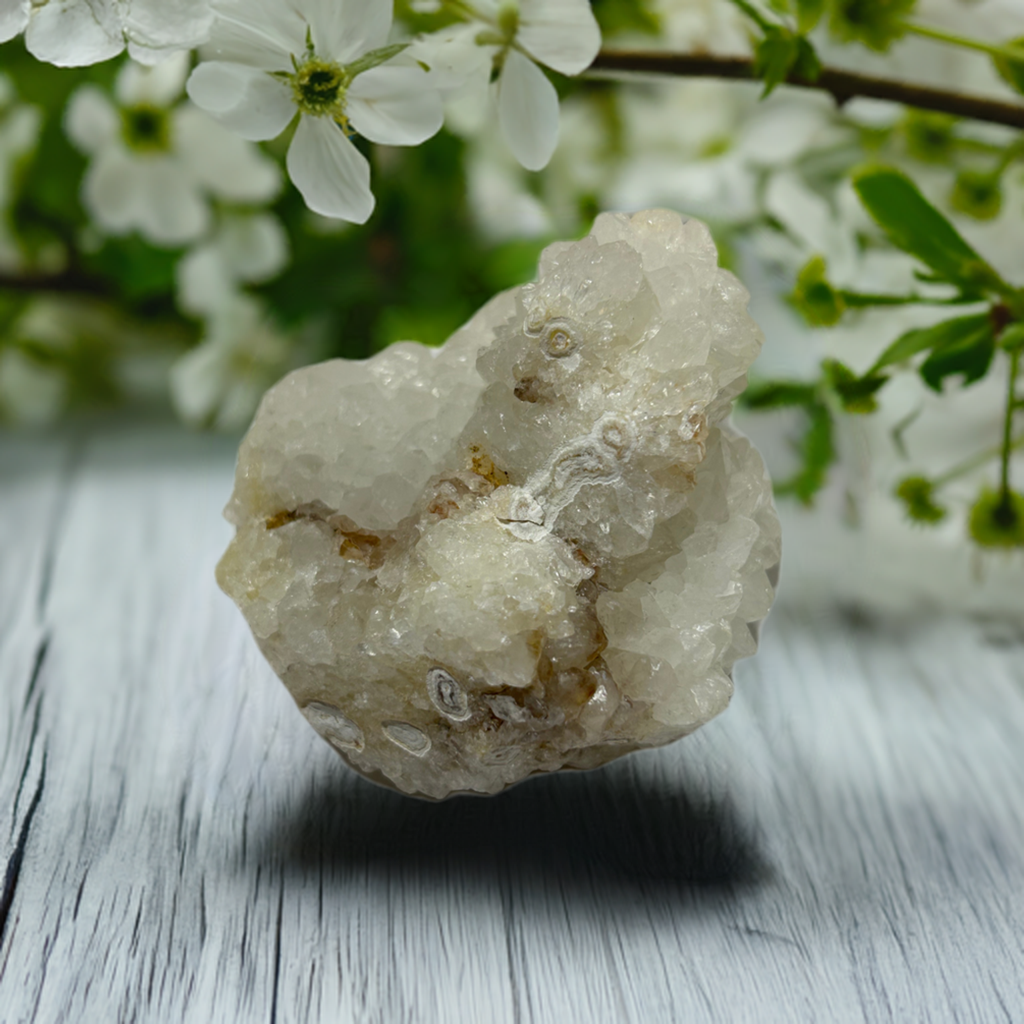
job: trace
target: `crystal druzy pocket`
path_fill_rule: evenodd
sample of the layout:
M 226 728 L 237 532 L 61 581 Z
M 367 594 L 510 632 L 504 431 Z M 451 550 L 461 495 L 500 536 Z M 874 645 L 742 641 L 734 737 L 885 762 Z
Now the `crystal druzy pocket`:
M 596 767 L 624 753 L 676 740 L 727 707 L 734 661 L 755 652 L 757 623 L 771 607 L 781 539 L 764 463 L 726 419 L 763 338 L 746 311 L 747 293 L 732 275 L 718 267 L 715 248 L 704 225 L 657 209 L 635 215 L 602 215 L 583 241 L 551 245 L 542 256 L 537 282 L 497 296 L 439 350 L 402 342 L 363 362 L 336 360 L 292 372 L 267 394 L 241 447 L 234 492 L 225 514 L 238 530 L 218 569 L 218 581 L 243 611 L 263 652 L 312 726 L 357 772 L 410 794 L 438 799 L 457 793 L 493 794 L 537 772 Z

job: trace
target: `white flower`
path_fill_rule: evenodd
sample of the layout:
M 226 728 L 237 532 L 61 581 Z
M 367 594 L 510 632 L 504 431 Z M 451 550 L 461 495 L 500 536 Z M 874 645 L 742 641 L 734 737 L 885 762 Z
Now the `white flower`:
M 222 304 L 209 321 L 207 335 L 199 346 L 186 353 L 171 367 L 170 382 L 172 403 L 180 416 L 188 423 L 225 430 L 239 430 L 247 425 L 263 394 L 288 368 L 289 342 L 268 323 L 262 303 L 250 296 L 234 295 Z
M 282 132 L 298 112 L 301 116 L 287 155 L 288 173 L 312 211 L 328 216 L 363 224 L 374 208 L 369 163 L 348 137 L 357 132 L 372 142 L 390 145 L 416 145 L 439 131 L 443 115 L 440 96 L 421 67 L 389 63 L 405 46 L 385 46 L 392 22 L 392 4 L 383 0 L 293 0 L 287 4 L 274 0 L 223 0 L 215 5 L 216 16 L 209 52 L 219 58 L 201 64 L 189 79 L 188 90 L 193 101 L 247 140 L 269 140 Z
M 175 106 L 188 70 L 188 56 L 182 53 L 151 69 L 129 63 L 119 74 L 115 88 L 117 108 L 97 86 L 85 85 L 73 95 L 66 116 L 66 130 L 75 145 L 93 158 L 83 181 L 83 202 L 102 230 L 121 235 L 135 229 L 154 244 L 176 246 L 197 239 L 206 231 L 211 217 L 207 196 L 238 203 L 265 202 L 278 193 L 281 176 L 273 162 L 187 103 Z
M 220 307 L 242 284 L 263 282 L 276 276 L 288 261 L 288 238 L 279 220 L 271 213 L 225 215 L 222 219 L 214 235 L 192 250 L 179 263 L 177 268 L 178 306 L 186 312 L 197 316 L 208 315 Z
M 549 162 L 557 144 L 559 129 L 559 107 L 556 89 L 536 64 L 542 64 L 565 75 L 575 75 L 586 69 L 597 55 L 601 41 L 600 31 L 587 0 L 476 0 L 472 3 L 449 1 L 452 8 L 470 19 L 470 24 L 427 37 L 421 46 L 428 63 L 437 62 L 441 69 L 466 78 L 473 89 L 482 90 L 487 80 L 494 77 L 498 117 L 504 137 L 517 160 L 528 170 L 540 170 Z
M 147 64 L 159 62 L 172 53 L 191 49 L 206 39 L 211 19 L 208 0 L 0 0 L 0 42 L 6 41 L 24 31 L 27 49 L 40 60 L 62 66 L 76 66 L 92 64 L 111 58 L 127 48 L 133 58 Z

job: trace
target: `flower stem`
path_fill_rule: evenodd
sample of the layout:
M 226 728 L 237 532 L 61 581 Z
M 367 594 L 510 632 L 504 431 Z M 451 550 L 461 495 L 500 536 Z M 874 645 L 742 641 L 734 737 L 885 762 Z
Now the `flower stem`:
M 992 56 L 1014 61 L 1024 61 L 1024 49 L 1017 47 L 985 42 L 986 41 L 961 36 L 930 26 L 904 21 L 901 25 L 908 33 L 984 53 Z
M 1000 500 L 1000 507 L 1009 511 L 1012 507 L 1010 480 L 1010 456 L 1013 445 L 1012 436 L 1013 419 L 1016 406 L 1016 381 L 1020 364 L 1020 348 L 1011 351 L 1008 388 L 1001 455 Z
M 738 8 L 745 15 L 755 22 L 762 32 L 766 32 L 772 27 L 770 22 L 747 0 L 731 0 L 734 6 Z
M 829 92 L 840 107 L 855 97 L 882 99 L 918 108 L 1024 129 L 1024 104 L 996 101 L 956 92 L 914 85 L 901 81 L 825 67 L 814 82 L 793 73 L 786 78 L 786 84 Z M 715 56 L 704 54 L 656 51 L 616 50 L 600 52 L 589 70 L 599 72 L 624 72 L 691 77 L 712 77 L 754 81 L 753 58 Z
M 487 16 L 465 0 L 443 0 L 443 6 L 460 19 L 467 22 L 478 21 L 497 27 L 497 21 Z
M 1018 140 L 1005 148 L 993 172 L 993 178 L 998 180 L 1014 160 L 1024 154 L 1024 140 Z
M 989 462 L 994 458 L 1001 457 L 1004 451 L 1004 445 L 1000 444 L 982 451 L 956 464 L 945 472 L 932 479 L 933 488 L 937 489 L 954 480 L 967 474 Z M 1024 447 L 1024 433 L 1010 440 L 1009 449 L 1011 453 L 1016 450 Z
M 956 295 L 949 297 L 935 297 L 912 293 L 903 295 L 882 293 L 866 293 L 837 289 L 838 293 L 842 298 L 848 308 L 860 308 L 876 306 L 923 305 L 959 305 L 976 303 L 977 299 L 971 296 Z

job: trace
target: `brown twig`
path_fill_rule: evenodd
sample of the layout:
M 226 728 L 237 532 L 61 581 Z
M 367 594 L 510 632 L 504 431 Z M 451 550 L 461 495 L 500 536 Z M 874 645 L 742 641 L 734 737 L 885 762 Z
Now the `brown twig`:
M 788 76 L 786 84 L 829 92 L 840 107 L 856 96 L 891 101 L 912 107 L 1024 129 L 1024 105 L 997 101 L 890 79 L 824 67 L 814 82 L 798 75 Z M 600 52 L 589 71 L 618 72 L 695 77 L 712 77 L 755 81 L 752 58 L 655 51 L 621 50 Z
M 11 291 L 35 294 L 43 293 L 85 294 L 100 297 L 106 297 L 112 294 L 110 285 L 101 278 L 92 276 L 75 269 L 69 269 L 54 274 L 28 273 L 23 275 L 13 274 L 0 274 L 0 291 Z

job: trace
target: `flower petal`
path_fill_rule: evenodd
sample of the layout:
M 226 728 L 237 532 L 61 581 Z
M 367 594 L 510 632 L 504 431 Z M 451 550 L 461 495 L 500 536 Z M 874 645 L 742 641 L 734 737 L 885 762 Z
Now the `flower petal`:
M 136 174 L 137 162 L 122 147 L 114 145 L 101 150 L 89 167 L 83 179 L 82 198 L 93 220 L 106 232 L 114 234 L 125 234 L 138 223 L 145 202 L 140 177 Z
M 178 263 L 176 268 L 177 304 L 181 310 L 195 317 L 212 313 L 230 292 L 234 283 L 217 246 L 211 243 L 191 250 Z
M 337 125 L 329 119 L 302 116 L 287 155 L 287 169 L 292 180 L 303 196 L 309 209 L 326 216 L 364 224 L 373 211 L 375 201 L 369 186 L 370 164 Z
M 393 4 L 382 0 L 305 0 L 305 7 L 317 52 L 322 56 L 345 63 L 367 52 L 385 46 L 390 31 L 393 13 Z
M 210 212 L 178 161 L 167 157 L 135 157 L 116 144 L 101 151 L 89 167 L 83 182 L 83 200 L 92 217 L 104 231 L 122 235 L 136 228 L 149 240 L 159 245 L 176 246 L 197 238 L 206 228 Z
M 180 155 L 193 178 L 215 195 L 236 202 L 267 202 L 280 192 L 281 177 L 278 165 L 250 143 L 232 133 L 203 112 L 187 105 L 173 113 L 175 150 Z
M 220 60 L 245 64 L 265 70 L 292 70 L 291 56 L 301 57 L 305 49 L 307 25 L 296 4 L 273 0 L 215 0 L 213 7 L 215 19 L 210 35 L 210 52 Z
M 591 64 L 600 49 L 601 41 L 600 30 L 587 0 L 521 0 L 519 28 L 516 37 L 517 42 L 540 62 L 563 74 L 571 75 L 578 74 Z
M 116 79 L 115 94 L 119 103 L 126 105 L 146 103 L 161 107 L 168 107 L 178 98 L 182 91 L 189 71 L 190 61 L 188 53 L 178 53 L 157 65 L 147 67 L 130 62 L 123 66 Z
M 26 47 L 37 59 L 59 66 L 81 66 L 100 62 L 116 55 L 124 49 L 125 42 L 117 9 L 112 0 L 97 0 L 88 4 L 75 0 L 51 0 L 44 6 L 34 8 L 25 35 Z
M 207 41 L 213 20 L 213 15 L 208 0 L 133 0 L 123 9 L 124 30 L 129 42 L 129 53 L 132 58 L 146 65 L 158 64 L 174 53 L 192 49 Z M 181 85 L 185 84 L 183 73 Z
M 94 153 L 105 149 L 118 133 L 120 125 L 118 114 L 104 92 L 95 85 L 88 84 L 79 88 L 72 96 L 65 113 L 64 124 L 65 131 L 72 143 L 84 153 Z
M 141 162 L 136 172 L 140 177 L 145 200 L 137 225 L 143 235 L 155 244 L 174 247 L 193 241 L 203 234 L 209 224 L 210 212 L 197 187 L 190 179 L 176 159 L 156 159 Z
M 289 252 L 288 237 L 281 223 L 272 213 L 246 215 L 230 215 L 225 217 L 218 237 L 218 247 L 225 264 L 238 279 L 248 282 L 259 282 L 267 280 L 278 274 L 288 262 Z
M 187 84 L 187 93 L 195 104 L 212 115 L 219 121 L 250 141 L 260 141 L 276 137 L 288 124 L 297 111 L 287 85 L 272 77 L 265 71 L 235 63 L 214 61 L 200 64 L 191 75 Z
M 3 0 L 0 10 L 0 43 L 8 41 L 22 32 L 28 23 L 30 14 L 30 4 L 28 0 Z
M 444 91 L 460 89 L 465 79 L 483 73 L 485 80 L 489 77 L 493 57 L 499 48 L 495 46 L 482 46 L 476 42 L 481 29 L 478 23 L 457 24 L 436 32 L 420 36 L 412 41 L 404 56 L 428 67 L 436 87 Z
M 499 119 L 503 134 L 514 156 L 528 170 L 537 171 L 547 165 L 557 144 L 559 127 L 559 104 L 556 90 L 541 70 L 530 60 L 516 50 L 509 50 L 498 84 L 498 105 Z
M 171 368 L 169 378 L 171 400 L 178 415 L 188 423 L 205 424 L 215 411 L 229 382 L 231 355 L 230 349 L 205 341 L 200 345 L 181 356 Z
M 373 142 L 391 145 L 417 145 L 438 132 L 443 124 L 443 104 L 439 93 L 432 88 L 429 76 L 419 68 L 385 65 L 370 70 L 356 77 L 348 91 L 348 115 L 353 126 L 362 135 Z

